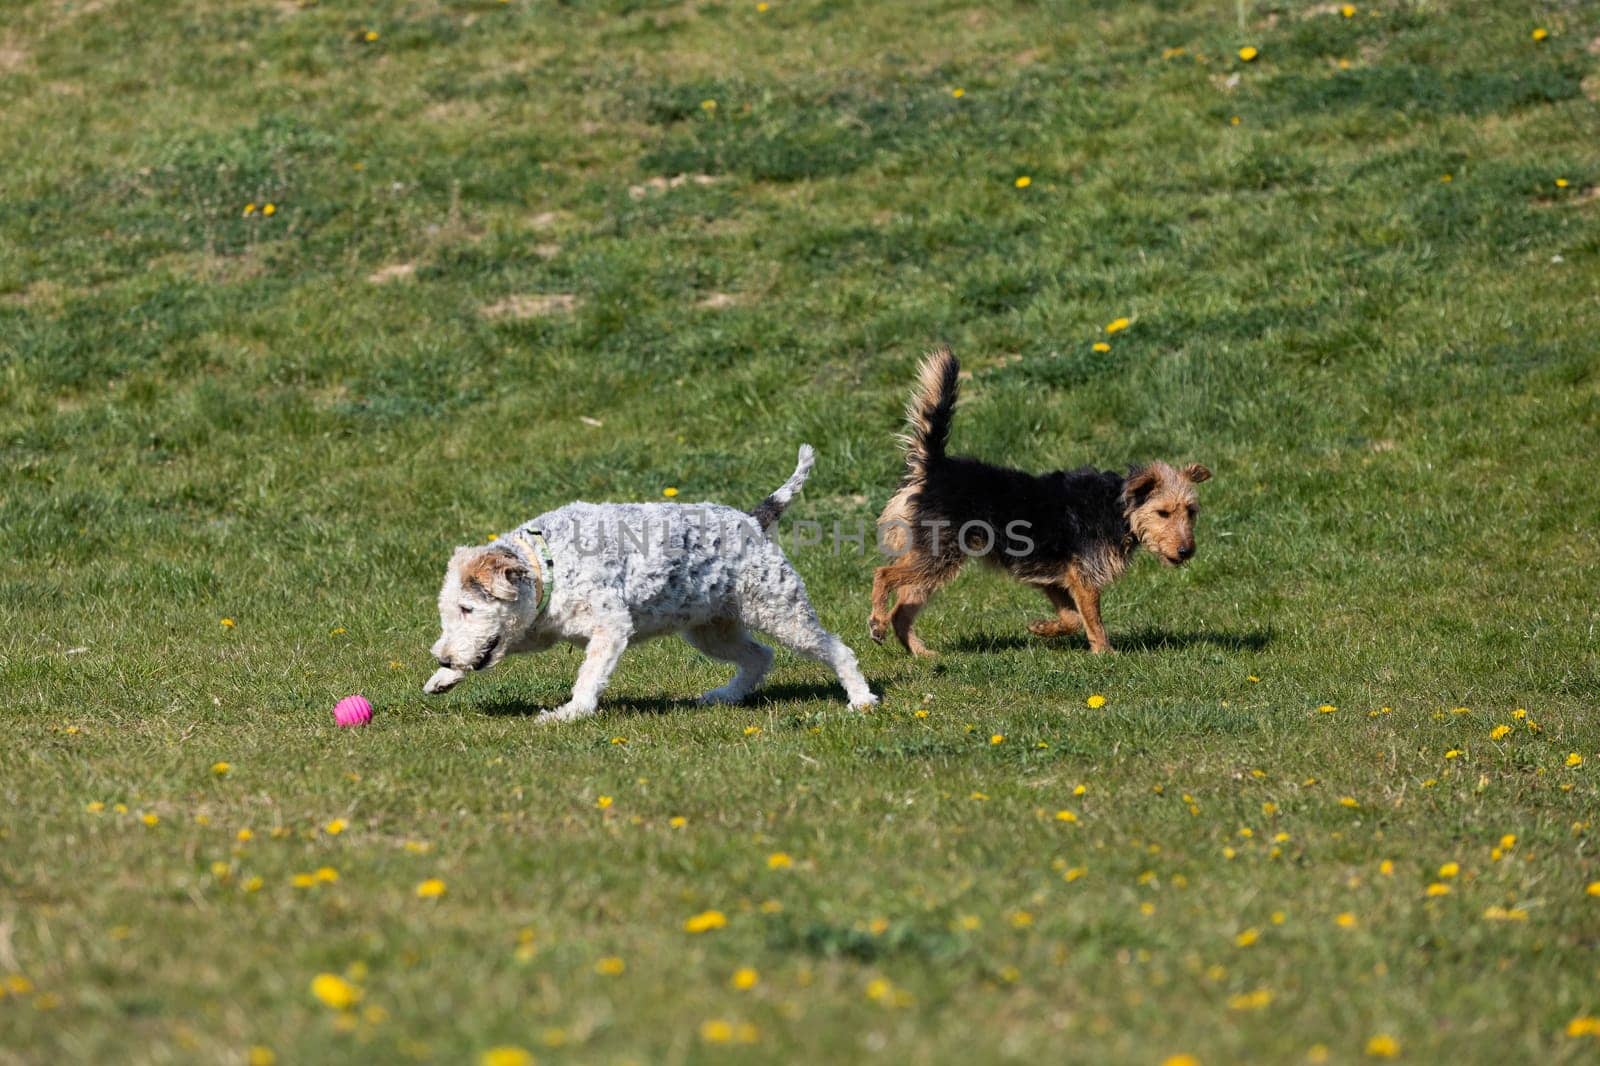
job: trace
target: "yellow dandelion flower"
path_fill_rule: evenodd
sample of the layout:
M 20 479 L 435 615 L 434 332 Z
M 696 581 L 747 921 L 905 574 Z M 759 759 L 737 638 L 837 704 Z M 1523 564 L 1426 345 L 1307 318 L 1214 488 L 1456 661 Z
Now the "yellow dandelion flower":
M 265 883 L 264 878 L 260 876 L 252 876 L 243 882 L 241 886 L 244 891 L 248 893 L 254 893 L 259 891 L 264 887 Z
M 1448 879 L 1456 877 L 1460 871 L 1459 863 L 1454 862 L 1448 862 L 1439 866 L 1438 875 L 1441 879 Z
M 734 1026 L 725 1020 L 713 1019 L 702 1023 L 699 1030 L 701 1039 L 708 1043 L 727 1043 L 733 1041 L 735 1032 Z
M 335 1010 L 346 1010 L 352 1007 L 362 999 L 362 990 L 340 976 L 329 973 L 317 974 L 311 983 L 310 989 L 313 996 L 325 1005 Z
M 1335 705 L 1327 704 L 1322 704 L 1317 709 L 1320 714 L 1328 714 L 1335 713 L 1338 709 Z
M 989 797 L 986 793 L 979 791 L 974 791 L 969 795 L 969 799 L 975 801 L 986 801 Z
M 1034 919 L 1030 912 L 1019 910 L 1010 915 L 1010 923 L 1017 928 L 1025 928 L 1032 925 Z
M 1278 809 L 1275 803 L 1269 801 L 1263 803 L 1261 808 L 1264 815 L 1269 817 L 1276 814 Z
M 1589 883 L 1586 887 L 1586 894 L 1592 897 L 1600 897 L 1600 881 Z
M 959 99 L 965 96 L 965 88 L 957 87 L 951 90 L 952 97 Z
M 1105 696 L 1097 693 L 1089 696 L 1085 702 L 1086 706 L 1091 709 L 1098 709 L 1104 707 L 1107 701 Z
M 1270 1005 L 1273 999 L 1273 993 L 1267 989 L 1258 989 L 1251 992 L 1229 996 L 1228 1003 L 1229 1008 L 1236 1011 L 1257 1010 L 1264 1009 Z
M 1021 175 L 1015 179 L 1014 186 L 1019 189 L 1027 188 L 1031 185 L 1032 181 L 1030 176 L 1026 175 Z
M 347 827 L 347 822 L 342 819 L 334 819 L 323 825 L 323 830 L 330 835 L 338 835 L 343 833 Z
M 1518 708 L 1512 711 L 1512 717 L 1517 720 L 1526 720 L 1528 713 L 1525 708 Z
M 1252 927 L 1244 930 L 1237 934 L 1234 939 L 1235 945 L 1242 948 L 1251 946 L 1257 942 L 1260 934 L 1258 929 Z
M 709 114 L 715 111 L 718 106 L 718 102 L 714 99 L 706 99 L 701 101 L 700 107 Z
M 1600 1018 L 1588 1016 L 1579 1016 L 1571 1020 L 1568 1024 L 1565 1031 L 1567 1036 L 1575 1038 L 1585 1036 L 1600 1036 Z
M 980 916 L 968 914 L 959 916 L 955 924 L 956 928 L 965 931 L 974 931 L 981 928 L 982 922 Z
M 242 828 L 236 832 L 236 840 L 241 843 L 246 843 L 251 842 L 254 838 L 254 834 L 252 830 L 248 828 Z
M 1365 1053 L 1368 1057 L 1381 1058 L 1396 1058 L 1400 1052 L 1400 1045 L 1394 1037 L 1387 1034 L 1378 1034 L 1370 1038 L 1365 1045 Z
M 914 716 L 919 719 L 925 719 L 929 717 L 930 712 L 926 709 L 919 709 L 914 712 Z
M 85 809 L 87 813 L 94 814 L 101 814 L 105 809 L 106 805 L 100 801 L 92 801 L 87 803 Z
M 154 827 L 158 825 L 160 821 L 160 817 L 154 813 L 146 813 L 141 816 L 141 820 L 147 827 Z
M 1515 922 L 1528 921 L 1528 911 L 1518 908 L 1509 908 L 1498 906 L 1489 906 L 1482 915 L 1485 920 L 1496 921 L 1511 921 Z
M 256 210 L 256 204 L 252 202 L 246 204 L 243 209 L 242 214 L 245 218 L 253 215 Z
M 712 909 L 696 914 L 685 920 L 683 927 L 686 932 L 696 934 L 724 928 L 727 924 L 727 919 L 725 914 L 719 910 Z
M 894 992 L 894 985 L 886 978 L 878 977 L 869 981 L 864 990 L 867 998 L 876 1002 L 892 999 Z
M 762 731 L 761 727 L 752 725 L 745 727 L 743 733 L 746 737 L 759 735 Z
M 1553 182 L 1557 188 L 1567 188 L 1570 184 L 1567 178 L 1558 178 Z
M 339 881 L 339 874 L 337 870 L 330 866 L 325 866 L 317 869 L 313 875 L 315 879 L 318 883 L 329 884 Z
M 1394 871 L 1394 863 L 1390 860 L 1385 860 L 1381 861 L 1378 868 L 1380 875 L 1385 876 L 1392 876 Z
M 509 1045 L 490 1047 L 481 1053 L 478 1060 L 479 1066 L 534 1066 L 535 1060 L 532 1054 L 519 1046 Z
M 1258 49 L 1252 46 L 1244 46 L 1238 50 L 1238 55 L 1241 61 L 1248 63 L 1254 61 L 1259 55 Z
M 1438 897 L 1450 894 L 1452 890 L 1450 886 L 1441 882 L 1429 883 L 1425 890 L 1425 895 L 1431 898 Z
M 767 867 L 774 870 L 791 868 L 793 864 L 792 858 L 789 854 L 782 852 L 774 852 L 767 857 Z
M 598 809 L 603 810 L 609 809 L 613 804 L 613 797 L 606 795 L 599 795 L 596 800 L 595 805 Z
M 730 979 L 730 986 L 738 990 L 748 990 L 754 987 L 759 981 L 759 972 L 753 968 L 747 967 L 742 967 L 734 971 Z
M 1286 921 L 1287 917 L 1284 911 L 1273 911 L 1270 916 L 1271 923 L 1275 925 L 1283 925 Z
M 234 619 L 227 617 L 220 619 L 220 625 L 224 628 L 230 629 L 235 628 L 236 624 Z
M 1581 766 L 1584 761 L 1583 757 L 1580 753 L 1573 752 L 1568 755 L 1565 760 L 1565 767 L 1574 768 Z
M 669 826 L 674 829 L 680 829 L 687 825 L 687 818 L 681 815 L 669 818 Z
M 1131 325 L 1130 319 L 1123 317 L 1118 317 L 1104 327 L 1106 334 L 1113 334 L 1126 329 Z
M 615 956 L 608 956 L 597 960 L 594 969 L 597 974 L 605 976 L 617 976 L 625 972 L 626 967 L 623 959 Z
M 210 771 L 216 776 L 221 777 L 225 776 L 231 772 L 231 764 L 225 761 L 220 761 L 213 764 Z
M 231 868 L 229 863 L 219 860 L 211 863 L 210 869 L 213 877 L 219 880 L 223 880 L 227 878 L 231 875 Z
M 1073 882 L 1085 876 L 1087 872 L 1086 867 L 1071 867 L 1063 872 L 1063 880 L 1069 883 Z
M 379 33 L 374 30 L 365 31 L 364 40 L 369 43 L 376 42 L 379 38 Z
M 437 898 L 443 896 L 447 890 L 445 882 L 437 878 L 431 878 L 423 881 L 416 886 L 415 893 L 419 898 Z
M 679 491 L 675 486 L 667 486 L 662 491 L 663 496 L 667 498 L 674 498 L 678 495 Z
M 1531 32 L 1530 37 L 1536 42 L 1541 42 L 1545 40 L 1549 37 L 1549 31 L 1543 27 L 1536 27 Z
M 1079 821 L 1078 817 L 1073 811 L 1066 809 L 1062 809 L 1057 811 L 1054 817 L 1055 820 L 1066 823 L 1075 823 Z
M 1251 683 L 1259 683 L 1261 679 L 1258 675 L 1247 675 L 1246 680 Z
M 1154 903 L 1146 901 L 1139 904 L 1139 910 L 1142 915 L 1147 917 L 1153 915 L 1156 909 Z
M 1201 1066 L 1200 1060 L 1194 1056 L 1189 1054 L 1176 1054 L 1167 1057 L 1162 1062 L 1162 1066 Z
M 1345 929 L 1351 929 L 1356 928 L 1358 924 L 1358 920 L 1354 914 L 1350 912 L 1343 912 L 1335 916 L 1334 922 L 1339 927 Z
M 1111 346 L 1107 343 L 1103 341 L 1093 343 L 1092 348 L 1093 351 L 1101 353 L 1109 352 L 1111 350 Z
M 291 876 L 291 883 L 292 887 L 303 889 L 314 887 L 316 883 L 314 875 L 307 873 L 299 873 Z
M 271 216 L 275 214 L 276 208 L 273 203 L 266 203 L 262 208 L 262 214 L 265 216 Z
M 1353 18 L 1357 12 L 1355 5 L 1351 4 L 1343 4 L 1340 9 L 1340 14 L 1345 18 Z
M 1357 800 L 1350 796 L 1344 796 L 1339 799 L 1340 805 L 1346 808 L 1354 809 L 1359 808 L 1360 804 Z
M 277 1059 L 271 1048 L 263 1045 L 255 1045 L 248 1048 L 247 1059 L 248 1066 L 275 1066 Z
M 756 9 L 758 13 L 764 13 L 768 11 L 770 7 L 769 3 L 764 1 L 756 4 Z
M 1490 732 L 1491 740 L 1498 741 L 1512 733 L 1512 727 L 1504 724 L 1498 724 Z

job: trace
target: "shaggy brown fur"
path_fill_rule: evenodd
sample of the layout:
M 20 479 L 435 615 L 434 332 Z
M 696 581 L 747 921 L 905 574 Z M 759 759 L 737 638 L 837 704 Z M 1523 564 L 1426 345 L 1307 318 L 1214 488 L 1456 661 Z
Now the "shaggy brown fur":
M 915 618 L 938 589 L 953 579 L 970 556 L 977 555 L 1043 591 L 1056 615 L 1029 626 L 1036 635 L 1055 636 L 1084 632 L 1094 653 L 1111 651 L 1100 616 L 1100 592 L 1124 573 L 1133 552 L 1141 545 L 1170 565 L 1182 565 L 1195 553 L 1194 524 L 1199 510 L 1194 486 L 1210 478 L 1210 470 L 1197 463 L 1178 469 L 1159 461 L 1133 468 L 1126 476 L 1089 467 L 1037 475 L 945 453 L 958 390 L 960 365 L 948 349 L 937 350 L 923 361 L 907 412 L 906 474 L 879 519 L 879 540 L 894 560 L 874 573 L 870 626 L 872 638 L 881 643 L 890 627 L 905 648 L 917 655 L 931 654 L 912 630 Z

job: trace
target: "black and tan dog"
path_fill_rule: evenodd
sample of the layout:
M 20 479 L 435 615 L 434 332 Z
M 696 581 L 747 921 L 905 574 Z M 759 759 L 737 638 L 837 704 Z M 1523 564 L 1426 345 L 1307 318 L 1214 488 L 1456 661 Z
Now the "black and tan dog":
M 1183 565 L 1195 552 L 1194 525 L 1198 510 L 1194 485 L 1211 478 L 1208 468 L 1193 463 L 1180 470 L 1160 461 L 1133 468 L 1126 476 L 1089 467 L 1035 475 L 969 458 L 947 456 L 945 451 L 958 391 L 959 363 L 948 349 L 939 349 L 925 359 L 907 412 L 906 475 L 879 518 L 879 540 L 893 561 L 875 570 L 870 623 L 872 639 L 882 642 L 889 627 L 912 654 L 931 654 L 912 630 L 917 615 L 939 588 L 954 578 L 969 556 L 979 555 L 1028 584 L 1039 586 L 1056 610 L 1056 617 L 1030 625 L 1031 632 L 1046 637 L 1085 631 L 1093 653 L 1111 652 L 1100 615 L 1100 592 L 1124 573 L 1134 551 L 1141 545 L 1170 565 Z

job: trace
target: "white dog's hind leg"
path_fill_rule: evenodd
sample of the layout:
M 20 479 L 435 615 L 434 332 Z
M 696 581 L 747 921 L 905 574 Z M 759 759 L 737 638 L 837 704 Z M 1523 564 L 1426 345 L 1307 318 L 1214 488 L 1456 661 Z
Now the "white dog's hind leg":
M 684 639 L 707 656 L 736 664 L 736 674 L 726 685 L 709 691 L 698 697 L 701 704 L 737 703 L 745 699 L 762 682 L 772 663 L 773 655 L 771 650 L 753 639 L 738 621 L 725 620 L 694 627 L 683 632 Z
M 871 691 L 859 668 L 855 655 L 837 636 L 824 629 L 807 601 L 801 586 L 798 597 L 786 596 L 779 602 L 771 602 L 764 599 L 746 603 L 740 611 L 744 622 L 752 628 L 768 634 L 785 646 L 799 653 L 826 663 L 834 670 L 845 690 L 851 707 L 864 710 L 878 704 L 878 699 Z
M 598 630 L 589 638 L 585 659 L 579 670 L 570 700 L 565 704 L 540 716 L 540 720 L 568 722 L 588 717 L 596 713 L 599 699 L 628 644 L 629 635 L 611 630 Z

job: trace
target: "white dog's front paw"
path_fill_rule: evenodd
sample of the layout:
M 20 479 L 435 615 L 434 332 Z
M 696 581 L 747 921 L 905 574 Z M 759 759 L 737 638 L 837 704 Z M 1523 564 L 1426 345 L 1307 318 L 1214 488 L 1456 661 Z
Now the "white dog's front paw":
M 700 705 L 728 705 L 741 703 L 745 697 L 744 692 L 725 686 L 706 692 L 697 698 Z
M 863 697 L 851 701 L 851 705 L 852 709 L 861 712 L 867 712 L 879 705 L 880 701 L 879 697 L 869 692 Z
M 571 722 L 592 716 L 596 713 L 597 708 L 593 706 L 585 706 L 570 702 L 562 706 L 542 712 L 536 719 L 537 724 L 551 724 L 561 722 Z
M 424 683 L 423 690 L 425 694 L 437 694 L 447 691 L 455 686 L 466 676 L 464 672 L 458 671 L 448 667 L 441 667 Z

